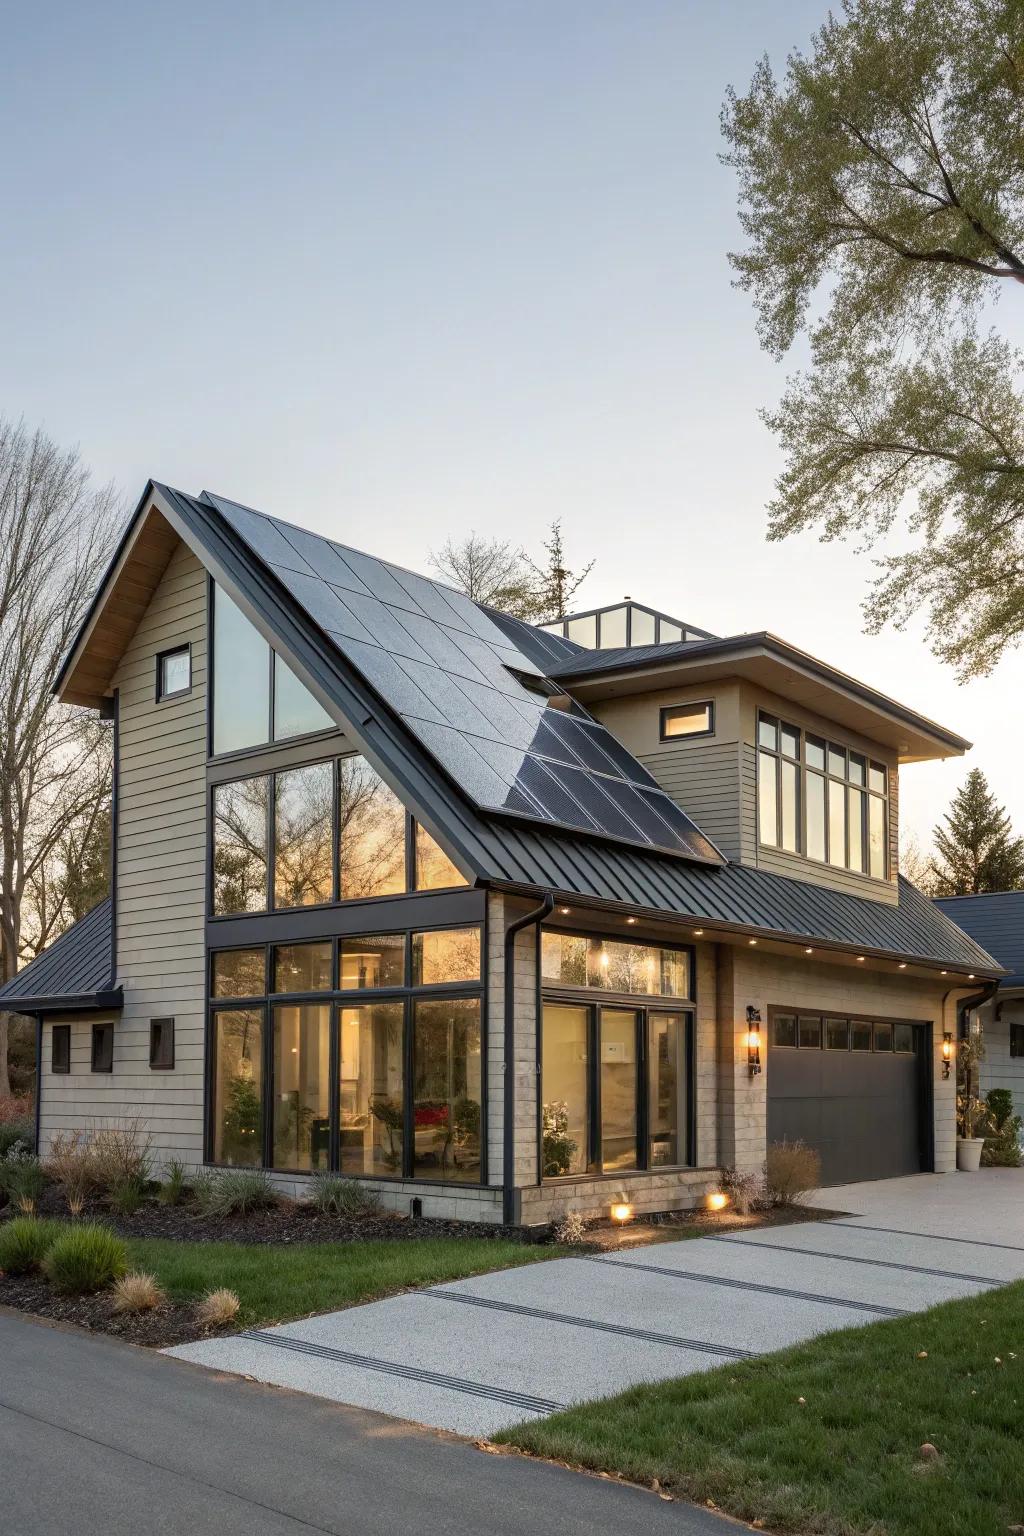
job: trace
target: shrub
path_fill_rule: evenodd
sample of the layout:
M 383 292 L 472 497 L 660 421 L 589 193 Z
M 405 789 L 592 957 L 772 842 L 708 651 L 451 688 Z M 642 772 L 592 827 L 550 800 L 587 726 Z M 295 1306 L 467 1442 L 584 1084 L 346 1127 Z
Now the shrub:
M 20 1217 L 0 1225 L 0 1270 L 16 1276 L 39 1269 L 58 1236 L 65 1230 L 62 1223 L 28 1217 Z
M 197 1183 L 196 1194 L 202 1209 L 209 1215 L 247 1214 L 253 1211 L 270 1208 L 279 1203 L 279 1196 L 266 1171 L 258 1169 L 235 1169 L 215 1173 Z
M 226 1288 L 220 1288 L 207 1293 L 198 1304 L 196 1311 L 197 1320 L 200 1326 L 207 1329 L 225 1326 L 235 1319 L 240 1309 L 240 1301 L 235 1292 Z
M 68 1293 L 91 1293 L 110 1286 L 127 1272 L 127 1252 L 124 1244 L 108 1227 L 90 1223 L 65 1228 L 50 1248 L 43 1265 L 44 1271 L 58 1290 Z
M 86 1132 L 79 1130 L 55 1133 L 51 1139 L 45 1166 L 51 1178 L 60 1186 L 71 1209 L 81 1210 L 85 1200 L 95 1187 L 95 1174 L 91 1156 L 91 1141 Z
M 6 1158 L 10 1152 L 19 1149 L 30 1153 L 34 1152 L 35 1137 L 34 1122 L 29 1117 L 13 1117 L 7 1120 L 0 1119 L 0 1160 Z
M 166 1294 L 153 1275 L 145 1272 L 133 1272 L 125 1275 L 116 1281 L 112 1289 L 114 1311 L 120 1313 L 136 1313 L 156 1309 L 166 1300 Z
M 151 1170 L 151 1138 L 144 1130 L 140 1119 L 136 1117 L 117 1125 L 99 1129 L 93 1135 L 90 1152 L 90 1161 L 95 1185 L 105 1192 L 112 1193 L 130 1181 L 139 1181 L 144 1186 L 149 1181 Z
M 784 1140 L 769 1145 L 764 1171 L 766 1188 L 769 1200 L 775 1206 L 788 1207 L 799 1203 L 805 1194 L 819 1186 L 821 1170 L 820 1154 L 800 1140 L 792 1141 Z
M 33 1118 L 33 1105 L 31 1096 L 27 1094 L 12 1094 L 0 1095 L 0 1127 L 13 1122 L 18 1122 L 32 1124 Z
M 988 1092 L 985 1101 L 985 1120 L 981 1130 L 985 1139 L 981 1159 L 983 1165 L 993 1167 L 1019 1167 L 1021 1163 L 1020 1135 L 1023 1121 L 1020 1116 L 1014 1114 L 1013 1094 L 1007 1089 L 993 1089 Z
M 185 1164 L 177 1159 L 172 1159 L 167 1164 L 165 1181 L 160 1185 L 158 1193 L 159 1200 L 166 1205 L 176 1206 L 182 1203 L 187 1187 Z
M 723 1170 L 722 1181 L 723 1191 L 727 1194 L 736 1213 L 745 1217 L 764 1204 L 768 1198 L 765 1183 L 765 1173 L 757 1171 L 744 1171 L 734 1168 Z
M 110 1191 L 109 1199 L 111 1206 L 123 1215 L 130 1215 L 139 1208 L 145 1197 L 147 1189 L 146 1181 L 138 1174 L 127 1176 Z
M 30 1214 L 35 1208 L 36 1202 L 46 1187 L 47 1180 L 39 1160 L 30 1152 L 24 1151 L 19 1144 L 0 1161 L 0 1191 L 23 1212 Z
M 577 1211 L 566 1211 L 559 1222 L 553 1228 L 553 1237 L 556 1242 L 563 1244 L 578 1244 L 583 1241 L 587 1228 L 587 1222 L 581 1213 Z
M 377 1192 L 359 1184 L 354 1180 L 326 1172 L 318 1172 L 313 1177 L 309 1200 L 320 1213 L 338 1216 L 358 1216 L 378 1211 L 381 1201 Z

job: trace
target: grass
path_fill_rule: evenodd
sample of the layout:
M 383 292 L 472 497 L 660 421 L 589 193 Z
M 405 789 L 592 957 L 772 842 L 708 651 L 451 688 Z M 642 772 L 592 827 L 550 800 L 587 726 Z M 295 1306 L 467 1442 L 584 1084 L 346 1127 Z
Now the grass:
M 153 1274 L 175 1302 L 192 1303 L 213 1289 L 230 1288 L 240 1298 L 239 1327 L 254 1327 L 376 1299 L 402 1290 L 562 1256 L 565 1250 L 552 1246 L 537 1247 L 504 1240 L 440 1237 L 394 1241 L 278 1246 L 212 1242 L 192 1243 L 159 1239 L 131 1239 L 127 1244 L 131 1268 Z
M 762 1359 L 629 1391 L 619 1396 L 575 1407 L 549 1419 L 514 1427 L 494 1438 L 530 1453 L 649 1484 L 655 1479 L 674 1495 L 701 1503 L 711 1499 L 720 1509 L 774 1531 L 813 1533 L 817 1536 L 1003 1536 L 1024 1524 L 1024 1281 L 981 1296 L 947 1303 L 922 1314 L 832 1334 Z M 940 1451 L 937 1461 L 922 1461 L 918 1448 L 928 1441 Z

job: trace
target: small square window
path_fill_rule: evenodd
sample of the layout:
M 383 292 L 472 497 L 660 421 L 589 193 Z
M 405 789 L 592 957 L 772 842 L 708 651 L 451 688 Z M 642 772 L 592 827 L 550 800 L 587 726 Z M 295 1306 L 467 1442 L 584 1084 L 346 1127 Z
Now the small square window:
M 893 1025 L 886 1023 L 876 1023 L 874 1027 L 874 1047 L 876 1052 L 893 1052 Z
M 92 1025 L 91 1070 L 95 1073 L 111 1073 L 113 1069 L 113 1023 Z
M 51 1072 L 55 1074 L 66 1074 L 70 1072 L 70 1041 L 71 1029 L 70 1025 L 53 1025 L 51 1035 Z
M 872 1027 L 870 1023 L 863 1021 L 853 1021 L 851 1025 L 851 1050 L 856 1051 L 870 1051 L 872 1047 Z
M 187 645 L 160 654 L 157 659 L 157 701 L 189 693 L 191 687 L 191 648 Z
M 703 701 L 664 708 L 660 710 L 660 733 L 662 741 L 680 737 L 712 734 L 714 729 L 714 710 L 712 701 Z
M 150 1068 L 154 1070 L 173 1070 L 175 1063 L 174 1018 L 151 1019 L 150 1028 Z
M 793 1047 L 797 1046 L 797 1038 L 796 1019 L 794 1015 L 786 1014 L 776 1014 L 772 1021 L 772 1042 L 773 1046 Z
M 1009 1027 L 1009 1036 L 1010 1056 L 1015 1058 L 1024 1057 L 1024 1023 L 1011 1023 Z
M 830 1018 L 826 1020 L 826 1049 L 848 1051 L 850 1043 L 850 1025 L 848 1019 Z
M 801 1048 L 820 1049 L 822 1044 L 822 1019 L 818 1016 L 799 1016 L 799 1044 Z
M 905 1053 L 914 1053 L 914 1030 L 911 1024 L 896 1024 L 894 1028 L 894 1048 L 896 1052 Z

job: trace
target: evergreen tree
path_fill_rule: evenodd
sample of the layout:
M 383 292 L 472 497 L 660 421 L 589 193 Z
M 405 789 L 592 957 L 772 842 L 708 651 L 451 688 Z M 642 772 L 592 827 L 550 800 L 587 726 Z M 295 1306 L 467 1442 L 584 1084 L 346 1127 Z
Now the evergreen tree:
M 542 544 L 546 556 L 540 565 L 527 556 L 527 563 L 534 576 L 534 622 L 542 623 L 551 622 L 566 615 L 571 600 L 594 566 L 593 559 L 578 573 L 567 567 L 560 520 L 552 521 L 549 539 Z
M 955 796 L 941 826 L 935 826 L 934 839 L 939 858 L 931 861 L 935 896 L 955 896 L 1020 889 L 1024 884 L 1024 838 L 1014 836 L 1007 811 L 995 801 L 983 772 L 975 767 Z

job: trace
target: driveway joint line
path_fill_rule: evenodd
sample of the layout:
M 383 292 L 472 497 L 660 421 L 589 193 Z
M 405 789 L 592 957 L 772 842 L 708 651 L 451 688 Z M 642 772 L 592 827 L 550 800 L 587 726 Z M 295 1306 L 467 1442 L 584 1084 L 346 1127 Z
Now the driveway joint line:
M 395 1376 L 405 1380 L 488 1399 L 539 1414 L 555 1413 L 565 1408 L 566 1404 L 528 1394 L 431 1371 L 426 1369 L 357 1354 L 286 1335 L 273 1334 L 262 1330 L 249 1330 L 239 1333 L 236 1337 L 373 1372 Z
M 739 1348 L 596 1320 L 454 1291 L 433 1288 L 418 1294 L 441 1300 L 446 1300 L 561 1324 L 608 1333 L 650 1343 L 735 1359 L 754 1358 L 754 1352 Z
M 904 1309 L 863 1301 L 846 1299 L 762 1283 L 681 1270 L 633 1261 L 596 1257 L 590 1261 L 605 1264 L 615 1268 L 626 1268 L 691 1281 L 783 1297 L 866 1312 L 887 1317 L 899 1317 L 913 1315 Z
M 985 1240 L 957 1237 L 947 1234 L 922 1233 L 905 1230 L 870 1225 L 852 1221 L 827 1221 L 821 1226 L 841 1228 L 904 1236 L 930 1241 L 940 1241 L 1024 1254 L 1024 1247 L 1010 1244 L 990 1242 Z
M 761 1242 L 754 1239 L 715 1235 L 707 1240 L 731 1245 L 741 1245 L 769 1251 L 784 1252 L 907 1272 L 982 1284 L 988 1286 L 999 1286 L 1007 1282 L 993 1278 L 865 1257 L 804 1248 L 768 1242 Z

